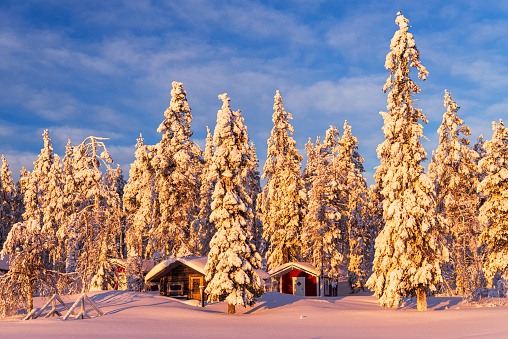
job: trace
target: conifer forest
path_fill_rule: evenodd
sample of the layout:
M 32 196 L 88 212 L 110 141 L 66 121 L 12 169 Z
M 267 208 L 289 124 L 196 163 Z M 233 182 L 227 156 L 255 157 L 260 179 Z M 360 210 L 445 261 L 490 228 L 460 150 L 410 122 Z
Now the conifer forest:
M 370 289 L 383 307 L 397 307 L 408 297 L 417 297 L 419 311 L 427 309 L 427 296 L 441 294 L 473 297 L 481 287 L 493 287 L 508 279 L 508 129 L 501 119 L 492 122 L 492 135 L 470 140 L 471 132 L 460 117 L 460 103 L 454 102 L 453 94 L 443 89 L 442 122 L 438 130 L 439 146 L 429 154 L 421 146 L 427 117 L 414 103 L 429 72 L 420 60 L 420 54 L 407 19 L 399 12 L 396 17 L 396 30 L 390 43 L 385 65 L 387 78 L 382 90 L 386 96 L 386 109 L 381 113 L 383 141 L 377 146 L 378 165 L 374 177 L 375 183 L 368 186 L 354 125 L 330 126 L 321 137 L 310 137 L 304 147 L 297 148 L 291 114 L 284 107 L 283 92 L 274 92 L 272 127 L 267 143 L 266 162 L 262 168 L 237 101 L 226 93 L 218 93 L 216 126 L 208 126 L 204 150 L 193 139 L 191 104 L 183 83 L 173 80 L 169 105 L 160 118 L 160 126 L 154 126 L 161 140 L 155 144 L 147 144 L 141 134 L 137 140 L 134 161 L 127 170 L 116 164 L 108 151 L 109 138 L 90 136 L 78 144 L 67 143 L 65 154 L 54 154 L 50 130 L 43 131 L 41 143 L 42 148 L 36 162 L 23 166 L 18 183 L 14 182 L 7 158 L 3 156 L 0 172 L 0 250 L 9 261 L 10 271 L 0 275 L 0 316 L 13 315 L 21 309 L 32 310 L 34 297 L 113 289 L 117 286 L 114 259 L 126 259 L 127 290 L 140 292 L 145 289 L 142 267 L 145 260 L 161 261 L 169 258 L 207 256 L 206 294 L 210 300 L 226 301 L 231 306 L 252 306 L 264 292 L 256 269 L 269 270 L 288 262 L 310 262 L 327 278 L 347 277 L 351 294 Z

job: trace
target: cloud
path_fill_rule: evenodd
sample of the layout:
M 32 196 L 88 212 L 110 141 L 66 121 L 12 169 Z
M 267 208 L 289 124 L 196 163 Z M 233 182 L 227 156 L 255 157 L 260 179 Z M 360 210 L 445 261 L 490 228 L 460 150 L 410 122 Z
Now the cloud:
M 452 66 L 451 73 L 453 75 L 464 76 L 469 82 L 476 83 L 483 88 L 491 89 L 490 88 L 506 87 L 508 84 L 508 67 L 503 63 L 492 60 L 486 61 L 488 60 L 476 60 L 470 63 L 462 62 L 457 63 Z
M 38 159 L 38 154 L 13 150 L 11 150 L 4 153 L 6 159 L 9 166 L 9 169 L 12 173 L 12 177 L 15 182 L 19 180 L 21 168 L 24 167 L 30 172 L 33 168 L 33 163 Z
M 363 120 L 363 116 L 372 114 L 376 114 L 386 106 L 386 96 L 382 91 L 382 87 L 386 79 L 384 76 L 363 76 L 359 77 L 349 77 L 342 78 L 335 82 L 331 81 L 320 81 L 307 87 L 297 86 L 289 90 L 285 97 L 298 112 L 295 116 L 307 115 L 322 116 L 329 118 L 333 116 L 342 115 L 352 121 Z

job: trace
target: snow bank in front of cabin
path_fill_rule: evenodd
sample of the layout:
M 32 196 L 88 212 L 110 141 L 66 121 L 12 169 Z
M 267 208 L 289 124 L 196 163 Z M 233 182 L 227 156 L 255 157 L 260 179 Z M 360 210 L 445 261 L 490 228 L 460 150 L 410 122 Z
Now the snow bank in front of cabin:
M 40 338 L 99 337 L 117 338 L 134 337 L 197 337 L 222 338 L 297 337 L 301 338 L 320 337 L 366 337 L 387 338 L 469 337 L 479 336 L 492 338 L 508 336 L 508 307 L 479 307 L 463 304 L 460 297 L 429 297 L 429 312 L 416 312 L 416 301 L 407 303 L 403 309 L 384 309 L 378 306 L 378 300 L 372 296 L 347 296 L 332 298 L 307 298 L 271 292 L 267 293 L 251 308 L 237 307 L 237 315 L 227 315 L 227 304 L 223 302 L 208 305 L 203 309 L 190 302 L 161 296 L 154 293 L 141 293 L 122 291 L 103 291 L 87 293 L 105 315 L 99 318 L 91 309 L 92 320 L 80 320 L 53 318 L 24 321 L 17 319 L 0 319 L 0 328 L 3 338 L 35 337 Z M 79 295 L 62 297 L 69 307 Z M 37 297 L 34 306 L 41 307 L 45 301 Z

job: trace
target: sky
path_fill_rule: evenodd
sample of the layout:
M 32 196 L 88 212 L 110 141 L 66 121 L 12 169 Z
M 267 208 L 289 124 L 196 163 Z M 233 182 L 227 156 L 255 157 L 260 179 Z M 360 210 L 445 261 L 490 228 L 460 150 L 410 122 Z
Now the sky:
M 396 13 L 400 10 L 408 20 L 424 65 L 430 73 L 425 82 L 417 81 L 421 89 L 416 104 L 427 117 L 422 142 L 429 156 L 438 146 L 437 130 L 442 120 L 444 93 L 446 88 L 460 107 L 459 115 L 471 130 L 473 144 L 481 133 L 488 140 L 492 135 L 492 122 L 508 117 L 508 2 L 458 1 L 338 1 L 304 0 L 270 1 L 217 1 L 197 0 L 175 1 L 119 1 L 1 0 L 0 5 L 0 153 L 5 155 L 16 181 L 23 165 L 30 171 L 43 145 L 42 132 L 48 128 L 55 153 L 63 156 L 68 138 L 75 146 L 89 136 L 111 138 L 105 142 L 111 157 L 123 168 L 126 178 L 134 157 L 136 140 L 142 133 L 146 144 L 155 144 L 162 138 L 157 129 L 169 104 L 172 81 L 182 82 L 193 114 L 193 140 L 204 147 L 207 126 L 214 130 L 217 112 L 222 107 L 217 95 L 228 92 L 232 110 L 241 110 L 252 142 L 256 145 L 261 171 L 266 159 L 266 143 L 272 128 L 273 100 L 276 90 L 280 90 L 286 110 L 293 115 L 294 137 L 302 155 L 308 138 L 323 137 L 330 125 L 338 126 L 342 133 L 345 119 L 351 125 L 353 134 L 358 138 L 360 154 L 365 158 L 365 178 L 372 185 L 375 168 L 379 163 L 375 149 L 383 140 L 381 111 L 385 111 L 387 97 L 382 88 L 389 74 L 384 65 L 391 39 L 398 27 L 395 23 Z

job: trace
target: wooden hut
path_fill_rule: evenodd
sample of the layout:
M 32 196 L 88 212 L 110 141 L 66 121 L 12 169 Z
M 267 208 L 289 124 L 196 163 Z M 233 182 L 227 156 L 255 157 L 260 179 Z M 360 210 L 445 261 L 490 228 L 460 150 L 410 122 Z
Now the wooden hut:
M 269 271 L 272 281 L 272 286 L 274 281 L 278 283 L 278 291 L 282 293 L 303 296 L 319 296 L 319 277 L 320 273 L 311 263 L 295 262 L 291 262 L 279 266 Z
M 155 266 L 145 277 L 145 283 L 159 283 L 159 290 L 160 294 L 165 296 L 180 297 L 191 299 L 200 299 L 200 286 L 206 287 L 205 276 L 205 266 L 207 261 L 207 257 L 186 257 L 184 258 L 172 258 L 164 261 Z
M 200 286 L 206 287 L 205 274 L 205 268 L 208 258 L 206 257 L 186 257 L 182 258 L 172 258 L 164 261 L 155 266 L 145 277 L 145 283 L 159 283 L 159 291 L 161 295 L 175 297 L 181 297 L 191 299 L 200 299 Z M 270 277 L 267 272 L 262 269 L 254 270 L 259 275 L 263 288 Z

